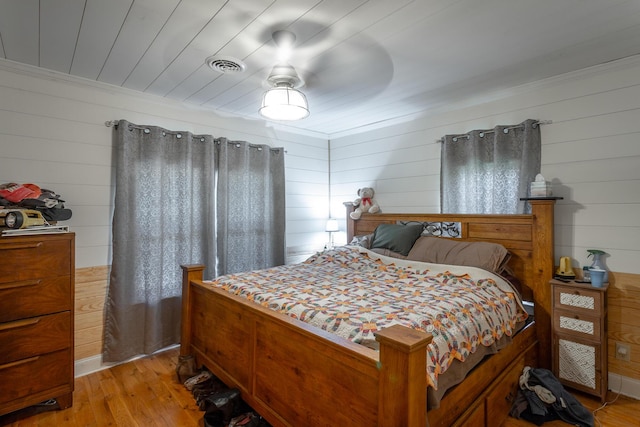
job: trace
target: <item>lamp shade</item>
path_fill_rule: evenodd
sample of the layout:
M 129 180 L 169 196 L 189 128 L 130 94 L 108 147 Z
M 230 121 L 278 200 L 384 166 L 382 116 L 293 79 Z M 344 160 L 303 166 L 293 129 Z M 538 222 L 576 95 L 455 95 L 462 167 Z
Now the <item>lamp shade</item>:
M 325 232 L 335 232 L 339 231 L 339 227 L 338 222 L 336 219 L 329 219 L 326 224 Z
M 304 119 L 309 115 L 308 103 L 304 94 L 296 89 L 288 86 L 277 86 L 270 89 L 264 93 L 261 106 L 259 112 L 263 117 L 273 120 L 281 120 L 290 121 Z

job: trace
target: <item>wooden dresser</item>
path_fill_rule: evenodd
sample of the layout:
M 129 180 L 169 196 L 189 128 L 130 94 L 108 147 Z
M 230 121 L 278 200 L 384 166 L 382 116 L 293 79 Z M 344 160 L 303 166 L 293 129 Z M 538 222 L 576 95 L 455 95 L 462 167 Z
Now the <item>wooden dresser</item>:
M 565 385 L 599 397 L 604 402 L 608 387 L 607 328 L 607 292 L 608 284 L 600 288 L 593 287 L 589 284 L 572 282 L 566 283 L 551 279 L 553 302 L 553 373 Z
M 70 233 L 0 237 L 0 415 L 55 398 L 62 409 L 72 406 L 72 394 L 74 387 L 74 275 L 75 235 Z

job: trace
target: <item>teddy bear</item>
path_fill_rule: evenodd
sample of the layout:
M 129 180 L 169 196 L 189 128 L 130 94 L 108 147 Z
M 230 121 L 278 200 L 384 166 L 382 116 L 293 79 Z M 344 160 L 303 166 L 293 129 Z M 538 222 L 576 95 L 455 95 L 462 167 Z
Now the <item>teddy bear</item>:
M 373 188 L 369 187 L 364 187 L 359 189 L 357 193 L 359 197 L 354 200 L 353 205 L 356 209 L 352 212 L 349 215 L 351 219 L 356 220 L 360 219 L 362 213 L 376 213 L 380 211 L 379 205 L 373 201 L 374 192 Z

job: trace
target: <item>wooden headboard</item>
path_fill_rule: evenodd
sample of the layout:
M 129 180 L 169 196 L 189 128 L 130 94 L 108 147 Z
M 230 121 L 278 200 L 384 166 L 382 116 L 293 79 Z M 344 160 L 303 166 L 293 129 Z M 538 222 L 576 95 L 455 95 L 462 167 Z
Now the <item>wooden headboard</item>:
M 528 292 L 524 292 L 525 299 L 532 299 L 535 304 L 535 315 L 537 336 L 540 343 L 539 354 L 540 367 L 550 368 L 551 364 L 551 318 L 550 314 L 551 300 L 549 281 L 553 276 L 554 266 L 554 199 L 529 200 L 533 213 L 522 215 L 428 214 L 391 214 L 387 213 L 363 214 L 359 220 L 350 219 L 349 214 L 354 208 L 351 202 L 344 203 L 347 209 L 347 241 L 351 241 L 354 236 L 371 234 L 380 223 L 395 224 L 398 220 L 428 222 L 459 222 L 461 226 L 460 240 L 471 241 L 486 241 L 502 244 L 512 254 L 508 265 Z

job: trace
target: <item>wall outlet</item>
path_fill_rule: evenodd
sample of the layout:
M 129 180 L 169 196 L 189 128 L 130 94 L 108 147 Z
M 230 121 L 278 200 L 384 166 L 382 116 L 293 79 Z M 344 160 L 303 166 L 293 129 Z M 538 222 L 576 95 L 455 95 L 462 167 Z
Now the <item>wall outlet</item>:
M 615 348 L 616 352 L 615 355 L 616 359 L 626 361 L 630 361 L 630 347 L 629 345 L 624 343 L 616 342 L 616 346 Z

